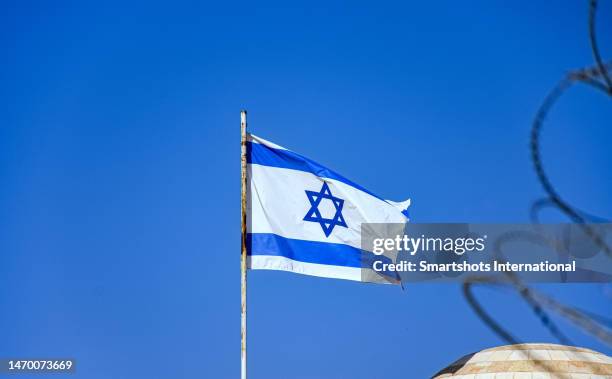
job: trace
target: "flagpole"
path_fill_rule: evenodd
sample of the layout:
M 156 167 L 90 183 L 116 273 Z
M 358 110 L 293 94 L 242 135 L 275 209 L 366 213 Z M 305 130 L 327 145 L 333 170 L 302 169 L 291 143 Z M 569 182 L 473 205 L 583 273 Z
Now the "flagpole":
M 246 147 L 247 143 L 246 132 L 247 125 L 246 114 L 246 110 L 241 110 L 241 214 L 241 302 L 241 379 L 247 379 L 246 367 L 247 357 L 246 349 L 247 335 L 246 323 L 247 295 L 247 258 L 246 239 L 247 235 L 246 224 L 246 219 L 247 165 Z

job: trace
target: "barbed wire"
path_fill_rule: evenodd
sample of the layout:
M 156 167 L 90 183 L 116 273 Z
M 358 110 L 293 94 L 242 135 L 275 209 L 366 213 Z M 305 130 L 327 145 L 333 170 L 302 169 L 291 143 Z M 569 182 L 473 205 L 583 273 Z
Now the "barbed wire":
M 595 61 L 607 86 L 607 90 L 608 94 L 612 95 L 612 81 L 609 76 L 602 59 L 599 50 L 597 42 L 596 23 L 596 17 L 598 1 L 596 0 L 591 0 L 589 10 L 589 36 L 592 53 Z
M 584 232 L 608 257 L 612 257 L 612 250 L 597 231 L 586 222 L 606 222 L 607 218 L 592 215 L 579 209 L 561 197 L 544 169 L 540 145 L 540 137 L 546 118 L 561 96 L 570 88 L 580 82 L 603 92 L 612 98 L 612 82 L 609 72 L 612 68 L 612 62 L 604 63 L 598 48 L 596 28 L 597 0 L 590 0 L 588 22 L 590 47 L 595 61 L 594 66 L 571 71 L 549 92 L 536 112 L 532 126 L 530 138 L 530 152 L 535 173 L 547 196 L 533 203 L 530 212 L 532 222 L 539 223 L 539 211 L 547 207 L 557 208 L 573 222 L 579 225 Z M 520 343 L 519 339 L 512 334 L 490 315 L 476 298 L 473 292 L 474 285 L 508 286 L 517 292 L 530 307 L 544 327 L 562 344 L 571 345 L 571 341 L 554 322 L 546 310 L 552 311 L 606 344 L 612 345 L 612 332 L 610 328 L 612 321 L 605 317 L 564 304 L 524 284 L 513 273 L 507 273 L 507 281 L 485 276 L 468 278 L 463 284 L 463 293 L 468 303 L 482 322 L 507 343 L 514 344 Z M 558 252 L 560 247 L 544 235 L 533 233 L 508 233 L 496 240 L 496 251 L 501 257 L 501 248 L 507 242 L 518 239 L 525 240 L 534 243 L 547 245 Z
M 541 132 L 547 116 L 552 108 L 563 94 L 572 86 L 579 81 L 590 85 L 612 95 L 608 88 L 605 84 L 597 80 L 600 77 L 606 77 L 598 67 L 590 67 L 571 72 L 556 85 L 553 89 L 546 97 L 537 112 L 532 127 L 530 144 L 531 156 L 534 168 L 539 181 L 547 195 L 549 201 L 553 204 L 565 214 L 574 222 L 581 225 L 583 230 L 608 256 L 612 257 L 612 249 L 605 242 L 601 236 L 586 223 L 586 219 L 581 211 L 562 198 L 551 182 L 544 168 L 541 154 L 540 141 Z M 604 70 L 612 67 L 612 62 L 603 66 Z
M 514 289 L 531 308 L 540 321 L 559 342 L 566 345 L 572 345 L 571 341 L 560 329 L 544 309 L 547 308 L 555 312 L 606 344 L 612 345 L 612 331 L 608 325 L 612 325 L 612 321 L 603 316 L 591 312 L 587 312 L 575 307 L 565 305 L 546 295 L 526 285 L 512 272 L 505 272 L 506 280 L 487 276 L 482 276 L 471 278 L 464 282 L 463 287 L 464 294 L 469 303 L 483 322 L 493 330 L 503 339 L 509 343 L 516 344 L 518 340 L 513 335 L 498 324 L 484 309 L 476 299 L 472 291 L 472 286 L 476 284 L 484 284 L 500 286 L 508 286 Z M 558 253 L 562 247 L 558 245 L 555 239 L 547 237 L 543 234 L 531 231 L 514 231 L 505 233 L 496 240 L 494 246 L 495 258 L 501 261 L 506 261 L 501 251 L 504 245 L 514 241 L 525 241 L 542 246 L 547 246 Z

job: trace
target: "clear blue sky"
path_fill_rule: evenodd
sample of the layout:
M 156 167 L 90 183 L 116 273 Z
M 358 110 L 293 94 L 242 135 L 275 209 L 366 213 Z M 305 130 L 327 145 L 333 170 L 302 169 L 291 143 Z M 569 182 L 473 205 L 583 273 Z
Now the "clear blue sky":
M 76 357 L 79 378 L 235 378 L 239 372 L 239 247 L 240 243 L 239 110 L 247 107 L 251 131 L 325 164 L 381 196 L 392 199 L 413 198 L 411 214 L 415 221 L 527 222 L 529 203 L 543 195 L 529 162 L 528 141 L 531 120 L 543 96 L 568 69 L 592 63 L 587 37 L 587 1 L 575 1 L 556 6 L 546 1 L 500 2 L 222 2 L 50 2 L 4 1 L 0 13 L 0 305 L 0 357 Z M 249 275 L 249 361 L 251 378 L 425 378 L 463 354 L 503 343 L 476 318 L 456 285 L 379 286 L 259 270 Z M 587 211 L 612 218 L 611 99 L 579 87 L 560 102 L 543 132 L 543 153 L 546 166 L 562 194 Z M 518 297 L 510 292 L 483 289 L 477 294 L 497 317 L 526 342 L 554 341 Z M 541 286 L 542 290 L 572 304 L 610 315 L 612 287 L 596 285 Z M 602 55 L 612 55 L 612 4 L 603 1 L 598 25 Z M 576 344 L 610 353 L 610 349 L 560 321 Z M 546 221 L 566 221 L 552 210 L 545 215 Z

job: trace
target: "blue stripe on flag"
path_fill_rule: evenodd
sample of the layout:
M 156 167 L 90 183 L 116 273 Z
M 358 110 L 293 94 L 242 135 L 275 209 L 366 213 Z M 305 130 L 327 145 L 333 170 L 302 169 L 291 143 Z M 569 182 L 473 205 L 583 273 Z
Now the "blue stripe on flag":
M 247 236 L 247 251 L 249 255 L 261 255 L 282 256 L 297 261 L 319 264 L 361 268 L 361 250 L 357 248 L 347 245 L 285 238 L 271 233 L 249 233 Z
M 317 264 L 347 267 L 366 268 L 372 268 L 374 261 L 380 261 L 383 263 L 394 263 L 390 258 L 383 256 L 377 256 L 370 252 L 360 250 L 349 245 L 303 240 L 285 238 L 275 234 L 269 233 L 249 233 L 247 236 L 247 254 L 250 256 L 254 255 L 265 256 L 282 256 L 296 261 Z M 387 269 L 376 273 L 393 283 L 400 281 L 400 277 L 398 273 Z
M 331 170 L 305 157 L 288 150 L 274 149 L 258 143 L 249 142 L 247 144 L 247 163 L 282 168 L 297 170 L 311 173 L 317 176 L 340 181 L 372 196 L 386 202 L 386 201 L 368 190 Z

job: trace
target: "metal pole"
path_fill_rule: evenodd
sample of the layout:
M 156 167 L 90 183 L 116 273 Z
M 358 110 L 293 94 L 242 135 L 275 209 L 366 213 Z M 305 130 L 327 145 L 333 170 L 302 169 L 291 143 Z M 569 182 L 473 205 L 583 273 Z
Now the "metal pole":
M 247 316 L 246 312 L 247 306 L 247 256 L 246 239 L 247 235 L 246 224 L 246 216 L 247 170 L 246 144 L 247 138 L 246 130 L 247 126 L 246 115 L 246 110 L 242 110 L 241 113 L 241 209 L 242 213 L 241 222 L 241 307 L 241 379 L 247 379 L 246 365 L 247 359 L 246 347 L 247 337 L 246 320 Z

